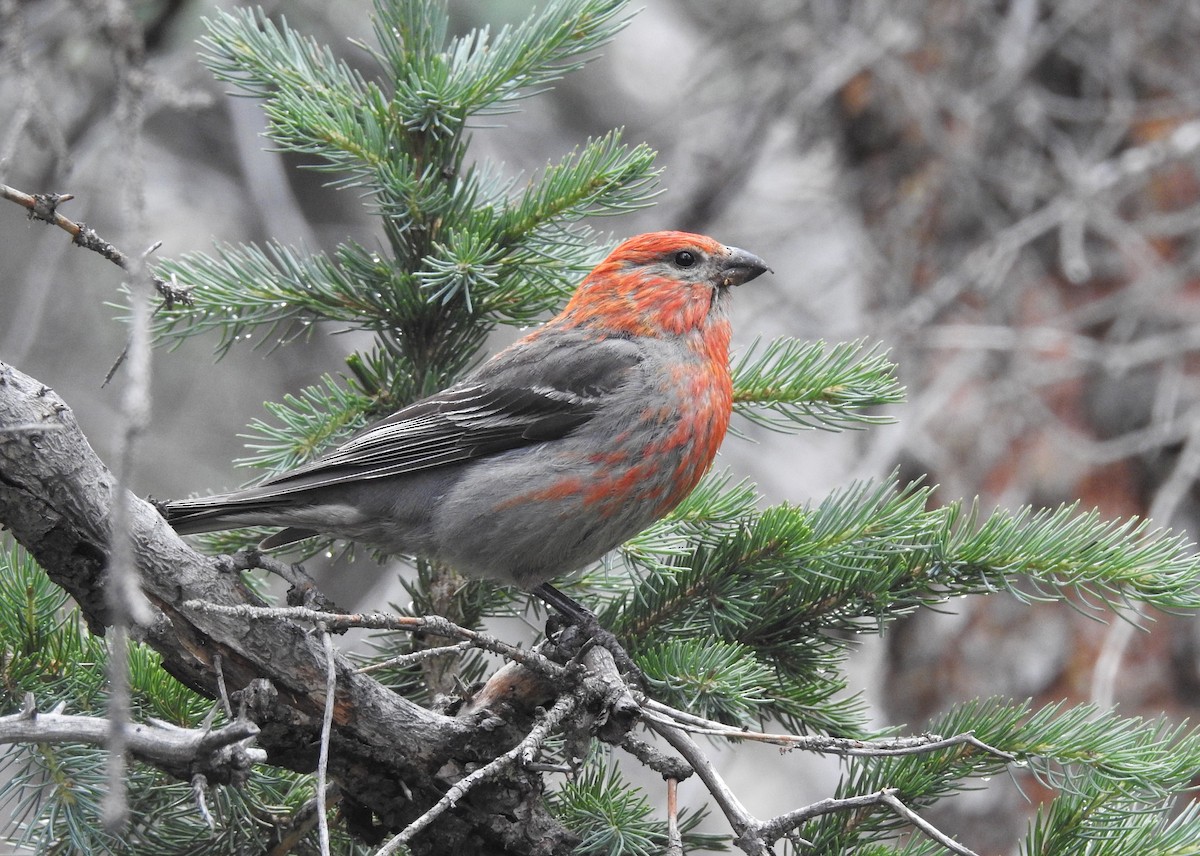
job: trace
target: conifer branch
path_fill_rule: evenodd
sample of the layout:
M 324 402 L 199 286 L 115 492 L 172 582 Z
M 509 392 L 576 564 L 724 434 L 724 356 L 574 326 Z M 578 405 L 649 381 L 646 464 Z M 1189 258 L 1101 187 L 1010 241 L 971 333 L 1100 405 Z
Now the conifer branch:
M 844 691 L 847 642 L 912 611 L 962 595 L 997 592 L 1072 603 L 1097 615 L 1132 602 L 1169 610 L 1195 610 L 1200 563 L 1186 540 L 1137 520 L 1111 522 L 1075 507 L 983 513 L 967 502 L 934 508 L 932 491 L 892 479 L 850 486 L 817 503 L 762 509 L 755 486 L 713 475 L 665 520 L 625 546 L 633 576 L 587 574 L 578 585 L 603 603 L 602 622 L 622 635 L 648 678 L 647 720 L 699 770 L 746 852 L 762 852 L 785 834 L 821 853 L 887 851 L 896 833 L 919 830 L 942 848 L 970 853 L 921 816 L 934 801 L 1006 769 L 1024 767 L 1059 794 L 1032 825 L 1025 850 L 1049 856 L 1077 853 L 1099 840 L 1115 852 L 1165 852 L 1194 843 L 1200 831 L 1195 803 L 1173 816 L 1171 798 L 1188 787 L 1200 762 L 1200 737 L 1189 729 L 1095 710 L 989 700 L 955 708 L 916 737 L 872 737 L 860 701 Z M 326 254 L 280 244 L 227 245 L 160 264 L 158 334 L 165 343 L 213 333 L 219 354 L 246 340 L 269 350 L 300 340 L 321 322 L 367 331 L 374 339 L 344 370 L 276 404 L 251 425 L 246 463 L 272 472 L 307 460 L 368 419 L 444 386 L 465 372 L 495 324 L 527 324 L 561 302 L 567 284 L 595 260 L 597 237 L 585 220 L 648 205 L 658 188 L 653 152 L 612 132 L 586 141 L 526 181 L 468 153 L 470 133 L 589 59 L 628 20 L 621 0 L 556 0 L 515 26 L 452 35 L 445 3 L 376 1 L 367 70 L 339 59 L 337 51 L 258 11 L 217 12 L 203 42 L 205 61 L 218 77 L 264 103 L 272 145 L 302 155 L 337 188 L 355 188 L 380 223 L 381 240 L 366 246 L 349 239 Z M 309 751 L 318 732 L 332 778 L 350 785 L 341 804 L 355 831 L 404 830 L 389 848 L 436 820 L 457 842 L 478 834 L 521 839 L 520 818 L 544 808 L 534 777 L 513 788 L 536 796 L 483 822 L 452 807 L 492 776 L 537 776 L 564 763 L 530 764 L 552 732 L 616 709 L 592 704 L 603 691 L 625 691 L 611 666 L 599 678 L 572 660 L 567 666 L 474 629 L 484 616 L 511 611 L 512 596 L 478 582 L 463 586 L 454 623 L 435 616 L 339 615 L 327 609 L 258 609 L 231 571 L 270 565 L 244 556 L 200 561 L 145 506 L 132 502 L 148 589 L 163 617 L 146 634 L 162 654 L 131 645 L 130 678 L 137 717 L 200 723 L 216 706 L 165 674 L 163 666 L 231 709 L 228 693 L 267 723 L 259 737 L 277 759 Z M 111 491 L 79 499 L 89 486 L 111 486 L 61 404 L 0 365 L 0 404 L 18 386 L 20 405 L 0 428 L 0 507 L 97 630 L 111 617 L 97 598 Z M 831 345 L 785 339 L 753 345 L 734 366 L 735 405 L 742 417 L 777 430 L 863 428 L 883 421 L 902 393 L 887 355 L 861 342 Z M 845 772 L 835 796 L 763 822 L 746 809 L 685 731 L 844 755 Z M 29 561 L 0 556 L 0 629 L 7 682 L 40 681 L 54 663 L 103 662 L 105 653 Z M 630 837 L 644 853 L 691 844 L 683 816 L 676 831 L 653 825 L 640 792 L 596 758 L 544 802 L 594 852 L 614 852 Z M 488 675 L 484 651 L 509 660 L 452 719 L 421 707 L 433 683 L 417 673 L 432 657 L 454 657 L 466 684 Z M 1069 269 L 1086 269 L 1078 205 L 1052 200 L 1014 231 L 1021 239 L 1059 228 Z M 353 670 L 333 650 L 326 631 L 349 626 L 400 631 L 379 647 L 385 662 Z M 34 197 L 0 186 L 0 193 L 120 265 L 124 256 L 54 210 L 66 197 Z M 254 781 L 275 805 L 313 804 L 305 777 L 262 768 Z M 441 746 L 473 740 L 468 756 L 495 759 L 463 776 L 440 778 L 447 756 L 422 755 L 438 739 Z M 1200 141 L 1194 121 L 1133 154 L 1191 153 Z M 438 603 L 429 566 L 419 564 L 406 610 L 419 613 Z M 674 779 L 687 773 L 644 743 L 604 734 Z M 52 805 L 72 830 L 86 829 L 87 796 L 83 789 Z M 554 705 L 540 723 L 514 702 L 500 718 L 489 705 L 519 685 L 525 702 Z M 53 677 L 71 698 L 95 697 L 86 669 Z M 86 853 L 112 848 L 112 840 L 75 832 L 63 839 Z M 929 309 L 962 284 L 939 279 L 916 305 Z M 389 765 L 407 752 L 420 761 L 374 776 L 380 742 Z M 33 762 L 0 793 L 10 796 L 42 772 Z M 417 632 L 457 641 L 443 649 L 420 651 Z M 234 827 L 257 808 L 210 812 Z M 28 824 L 56 835 L 57 816 L 39 815 Z M 570 833 L 558 826 L 549 849 L 570 850 Z M 205 782 L 190 776 L 182 800 L 190 806 Z M 794 734 L 750 731 L 770 718 Z M 240 794 L 216 788 L 212 798 L 227 808 Z M 323 628 L 320 647 L 294 621 Z M 265 656 L 247 637 L 278 640 Z M 424 737 L 401 752 L 395 746 L 417 731 Z M 512 729 L 502 747 L 487 730 Z M 308 828 L 299 811 L 292 836 Z M 355 775 L 372 766 L 369 787 Z M 387 674 L 387 688 L 365 675 Z
M 830 346 L 823 342 L 806 342 L 784 337 L 764 346 L 757 340 L 732 367 L 735 411 L 756 423 L 780 431 L 817 427 L 835 430 L 886 423 L 891 417 L 871 412 L 874 408 L 903 402 L 904 392 L 894 376 L 895 367 L 877 345 L 868 348 L 863 340 Z

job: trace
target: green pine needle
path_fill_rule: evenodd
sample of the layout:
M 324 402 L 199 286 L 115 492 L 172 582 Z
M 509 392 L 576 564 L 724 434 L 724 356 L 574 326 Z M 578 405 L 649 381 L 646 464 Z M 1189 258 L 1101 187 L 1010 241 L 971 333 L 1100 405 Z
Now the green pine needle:
M 863 340 L 830 346 L 820 341 L 806 342 L 784 337 L 764 346 L 757 340 L 732 368 L 736 412 L 753 422 L 780 431 L 791 431 L 801 428 L 822 428 L 836 430 L 886 423 L 891 417 L 870 412 L 872 408 L 903 402 L 904 394 L 895 377 L 895 366 L 876 345 L 868 348 Z
M 894 480 L 852 485 L 809 507 L 781 505 L 758 512 L 741 486 L 731 490 L 718 478 L 705 483 L 681 510 L 627 546 L 626 554 L 638 581 L 632 592 L 612 594 L 603 612 L 604 620 L 624 637 L 639 640 L 669 637 L 737 643 L 776 672 L 770 701 L 755 705 L 755 716 L 795 723 L 798 728 L 815 728 L 832 717 L 852 731 L 856 726 L 837 703 L 846 648 L 858 634 L 880 631 L 887 622 L 922 606 L 942 604 L 951 597 L 1007 591 L 1021 598 L 1065 599 L 1080 593 L 1097 608 L 1136 600 L 1166 609 L 1194 609 L 1200 599 L 1193 581 L 1200 577 L 1200 560 L 1181 536 L 1151 531 L 1143 521 L 1110 522 L 1070 506 L 1044 512 L 996 512 L 982 521 L 959 505 L 929 508 L 931 490 L 915 485 L 901 486 Z M 704 693 L 701 680 L 694 677 L 689 687 L 675 687 L 676 699 Z M 636 655 L 650 657 L 652 646 L 638 649 Z M 745 714 L 729 706 L 724 715 Z
M 268 408 L 249 428 L 247 464 L 274 473 L 311 459 L 364 423 L 454 382 L 472 363 L 497 324 L 527 325 L 558 306 L 602 250 L 588 219 L 648 206 L 659 186 L 652 150 L 624 144 L 617 130 L 587 141 L 527 179 L 470 155 L 470 134 L 586 61 L 629 20 L 622 0 L 552 0 L 518 25 L 453 35 L 445 2 L 375 0 L 373 44 L 357 43 L 367 61 L 361 71 L 328 47 L 259 11 L 216 12 L 201 43 L 204 61 L 218 78 L 263 101 L 271 143 L 324 173 L 333 187 L 354 189 L 379 224 L 380 239 L 365 246 L 349 239 L 327 254 L 272 243 L 222 246 L 161 263 L 158 273 L 190 289 L 192 303 L 156 312 L 157 335 L 166 343 L 213 334 L 219 355 L 247 340 L 268 350 L 287 345 L 322 323 L 368 332 L 375 341 L 347 360 L 347 378 L 330 376 Z M 748 726 L 772 719 L 795 731 L 867 736 L 862 700 L 847 693 L 844 660 L 854 639 L 914 610 L 963 595 L 1001 592 L 1104 609 L 1134 601 L 1179 611 L 1200 608 L 1200 562 L 1185 539 L 1137 520 L 1112 522 L 1074 507 L 985 514 L 965 503 L 934 507 L 930 488 L 887 480 L 849 485 L 817 503 L 759 508 L 755 486 L 715 474 L 666 518 L 624 546 L 630 576 L 595 569 L 566 584 L 602 603 L 602 621 L 625 640 L 659 696 L 714 719 Z M 1187 787 L 1200 760 L 1200 739 L 1185 728 L 1059 705 L 1043 708 L 992 699 L 959 706 L 931 726 L 943 734 L 967 731 L 1009 753 L 1062 795 L 1039 813 L 1025 844 L 1029 855 L 1194 853 L 1200 813 L 1193 805 L 1172 819 L 1166 797 Z M 135 817 L 154 817 L 123 842 L 105 836 L 96 820 L 103 779 L 97 750 L 28 746 L 8 754 L 10 778 L 0 797 L 42 852 L 179 852 L 201 840 L 212 855 L 261 850 L 272 829 L 311 797 L 309 779 L 264 768 L 243 788 L 212 791 L 217 833 L 200 828 L 188 786 L 135 764 L 130 789 Z M 735 412 L 772 430 L 863 428 L 890 420 L 883 408 L 903 401 L 895 367 L 877 345 L 780 340 L 754 344 L 733 366 Z M 0 556 L 0 663 L 9 710 L 31 686 L 44 704 L 63 699 L 75 713 L 100 711 L 105 655 L 58 590 L 24 556 Z M 583 838 L 585 853 L 662 853 L 665 832 L 643 796 L 601 758 L 550 798 L 553 811 Z M 917 809 L 1005 770 L 1004 760 L 961 745 L 926 755 L 847 761 L 841 796 L 894 787 Z M 800 831 L 819 853 L 925 856 L 938 850 L 919 835 L 897 844 L 903 821 L 884 809 L 823 816 Z M 211 706 L 162 673 L 154 654 L 138 647 L 131 658 L 136 714 L 194 724 Z M 462 614 L 469 625 L 512 610 L 511 592 L 474 582 L 463 591 Z M 397 691 L 427 701 L 419 665 L 384 674 Z M 430 609 L 432 578 L 425 568 L 410 584 L 411 610 Z M 493 661 L 471 653 L 458 664 L 464 681 L 481 677 Z M 412 636 L 382 638 L 379 656 L 412 651 Z M 213 535 L 209 546 L 232 550 L 253 533 Z M 719 841 L 689 833 L 689 848 L 716 847 Z
M 1120 717 L 1084 706 L 1051 705 L 1035 711 L 1029 704 L 988 698 L 960 705 L 930 724 L 930 732 L 945 736 L 969 732 L 985 744 L 1018 757 L 1016 773 L 1026 768 L 1060 792 L 1047 815 L 1043 810 L 1030 840 L 1037 845 L 1023 852 L 1062 856 L 1092 851 L 1090 842 L 1098 838 L 1114 847 L 1103 852 L 1117 854 L 1170 852 L 1138 849 L 1133 843 L 1140 840 L 1168 840 L 1180 831 L 1169 823 L 1167 795 L 1187 787 L 1200 760 L 1200 736 L 1183 727 Z M 888 787 L 898 789 L 901 800 L 917 810 L 940 798 L 1007 771 L 1008 761 L 974 746 L 964 744 L 917 755 L 848 758 L 848 770 L 837 790 L 838 797 L 869 793 Z M 861 845 L 877 843 L 905 828 L 906 822 L 881 807 L 870 812 L 826 815 L 802 827 L 798 833 L 815 844 L 815 852 L 857 852 Z M 1180 829 L 1195 829 L 1195 809 L 1189 809 Z
M 650 683 L 655 697 L 671 705 L 703 717 L 720 721 L 741 723 L 756 721 L 760 705 L 767 704 L 773 696 L 777 680 L 770 665 L 760 661 L 753 650 L 740 644 L 708 639 L 668 639 L 641 650 L 638 662 Z
M 265 406 L 273 421 L 258 419 L 252 421 L 246 434 L 246 446 L 253 454 L 235 462 L 240 466 L 264 469 L 271 473 L 283 472 L 315 458 L 363 424 L 364 415 L 372 401 L 355 390 L 345 386 L 329 375 L 321 377 L 321 384 L 307 387 L 298 395 L 287 395 L 281 403 L 268 402 Z
M 645 792 L 624 778 L 619 768 L 603 755 L 597 753 L 592 755 L 578 777 L 564 784 L 549 795 L 549 807 L 555 816 L 582 839 L 575 852 L 582 854 L 604 854 L 608 856 L 660 856 L 666 847 L 666 822 L 656 816 Z M 697 832 L 696 828 L 704 820 L 706 813 L 684 811 L 679 815 L 679 827 L 687 853 L 722 851 L 726 849 L 724 837 Z

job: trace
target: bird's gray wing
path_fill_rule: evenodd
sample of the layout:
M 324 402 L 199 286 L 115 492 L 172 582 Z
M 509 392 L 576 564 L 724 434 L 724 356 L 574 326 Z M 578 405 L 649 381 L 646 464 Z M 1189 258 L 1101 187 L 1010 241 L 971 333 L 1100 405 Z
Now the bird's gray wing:
M 279 495 L 348 482 L 389 477 L 466 461 L 526 445 L 559 438 L 590 420 L 610 394 L 627 382 L 630 372 L 642 358 L 635 343 L 615 338 L 580 343 L 571 337 L 558 344 L 544 345 L 541 338 L 503 352 L 503 359 L 493 359 L 467 380 L 400 410 L 368 428 L 323 457 L 265 481 L 251 491 Z

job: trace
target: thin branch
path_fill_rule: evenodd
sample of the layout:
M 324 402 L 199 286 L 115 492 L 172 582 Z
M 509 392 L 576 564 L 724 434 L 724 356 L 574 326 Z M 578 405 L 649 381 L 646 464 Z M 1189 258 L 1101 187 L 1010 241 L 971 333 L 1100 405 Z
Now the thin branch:
M 683 856 L 684 853 L 681 834 L 678 822 L 678 800 L 677 795 L 678 779 L 670 778 L 666 780 L 667 786 L 667 847 L 664 856 Z
M 191 785 L 198 812 L 210 830 L 215 832 L 217 826 L 206 801 L 207 779 L 202 773 L 196 773 L 192 778 Z
M 670 743 L 691 765 L 729 821 L 735 833 L 735 843 L 750 856 L 766 856 L 775 841 L 814 818 L 829 813 L 882 805 L 888 807 L 926 835 L 960 856 L 977 856 L 973 852 L 954 841 L 901 802 L 895 789 L 885 789 L 877 793 L 844 798 L 828 798 L 765 821 L 760 821 L 748 812 L 725 782 L 720 778 L 711 762 L 696 743 L 676 725 L 667 724 L 658 719 L 649 719 L 648 726 Z M 951 738 L 956 742 L 942 741 L 946 746 L 973 742 Z M 991 749 L 976 740 L 978 746 Z
M 58 227 L 72 236 L 74 244 L 97 253 L 127 271 L 131 271 L 137 262 L 110 242 L 100 237 L 94 230 L 82 223 L 76 223 L 57 211 L 57 206 L 74 198 L 72 194 L 59 194 L 55 193 L 30 195 L 4 184 L 0 183 L 0 197 L 16 203 L 28 209 L 29 217 Z M 154 275 L 151 280 L 155 289 L 166 302 L 168 309 L 177 303 L 191 305 L 190 289 L 170 283 Z
M 317 805 L 318 832 L 321 856 L 330 856 L 330 843 L 327 812 L 325 808 L 329 749 L 336 692 L 336 664 L 332 636 L 321 626 L 319 631 L 326 657 L 326 695 L 319 748 L 315 797 Z
M 422 632 L 469 642 L 472 646 L 497 654 L 527 667 L 532 671 L 551 679 L 565 679 L 569 673 L 566 668 L 537 653 L 506 643 L 493 636 L 459 626 L 439 616 L 405 616 L 383 613 L 335 613 L 318 611 L 303 607 L 260 607 L 243 604 L 233 605 L 218 604 L 200 600 L 189 600 L 184 603 L 185 608 L 216 614 L 256 620 L 290 620 L 324 624 L 329 630 L 347 628 Z
M 288 606 L 300 606 L 331 611 L 333 604 L 318 588 L 315 581 L 305 570 L 302 564 L 285 562 L 257 549 L 245 549 L 226 556 L 219 557 L 221 571 L 230 573 L 258 569 L 264 570 L 278 577 L 288 583 L 290 587 L 287 596 Z
M 238 720 L 216 729 L 188 729 L 157 721 L 131 724 L 127 731 L 127 745 L 134 755 L 152 765 L 171 770 L 195 766 L 214 767 L 230 762 L 229 750 L 237 744 L 255 737 L 259 730 L 256 724 L 247 720 Z M 106 720 L 98 717 L 62 714 L 57 711 L 45 714 L 38 713 L 30 694 L 21 712 L 0 717 L 0 744 L 31 743 L 74 743 L 96 746 L 106 745 L 109 726 Z M 266 753 L 261 750 L 243 747 L 244 751 L 256 762 L 266 762 Z M 214 753 L 220 753 L 220 758 L 213 758 Z
M 472 644 L 466 640 L 442 647 L 424 649 L 400 655 L 366 665 L 356 670 L 361 675 L 388 668 L 403 668 L 413 665 L 441 656 L 461 653 L 471 648 Z
M 757 825 L 755 833 L 767 841 L 775 841 L 811 820 L 824 815 L 879 806 L 883 803 L 883 794 L 889 791 L 884 791 L 841 798 L 829 797 L 778 816 Z
M 906 805 L 897 797 L 894 789 L 889 789 L 880 793 L 880 800 L 895 812 L 930 838 L 960 856 L 978 856 L 975 852 L 960 844 L 927 821 Z
M 701 749 L 687 734 L 675 727 L 651 721 L 646 724 L 675 748 L 692 767 L 720 808 L 739 838 L 739 845 L 751 856 L 767 856 L 769 850 L 756 833 L 761 822 L 752 816 L 717 772 L 715 767 Z M 742 840 L 748 832 L 753 833 L 749 839 Z
M 220 653 L 214 653 L 212 660 L 213 670 L 216 678 L 219 700 L 225 715 L 229 718 L 233 718 L 232 708 L 225 681 L 222 663 L 222 657 Z
M 948 737 L 932 734 L 880 740 L 858 740 L 818 735 L 773 734 L 742 729 L 693 715 L 646 698 L 642 703 L 643 717 L 665 726 L 678 728 L 694 733 L 784 746 L 791 749 L 846 756 L 880 757 L 924 754 L 940 749 L 968 745 L 1008 762 L 1017 761 L 1017 757 L 987 744 L 968 732 Z
M 121 267 L 131 275 L 131 315 L 127 347 L 130 364 L 118 419 L 114 471 L 119 491 L 110 532 L 111 546 L 106 578 L 106 595 L 112 627 L 110 656 L 108 661 L 109 693 L 107 704 L 109 723 L 106 768 L 107 787 L 101 811 L 103 825 L 110 834 L 120 835 L 129 823 L 126 747 L 130 720 L 130 631 L 135 626 L 148 626 L 156 616 L 140 589 L 135 548 L 132 542 L 133 496 L 128 492 L 137 462 L 138 441 L 149 424 L 151 404 L 151 348 L 149 296 L 140 287 L 147 278 L 146 255 L 125 258 Z M 86 0 L 81 5 L 93 25 L 104 34 L 116 75 L 116 116 L 123 153 L 120 183 L 127 233 L 136 237 L 144 233 L 146 212 L 143 137 L 145 117 L 144 67 L 145 49 L 141 28 L 135 25 L 130 8 L 120 0 Z M 82 228 L 74 237 L 77 244 L 86 233 Z M 108 243 L 105 250 L 117 251 Z
M 128 824 L 129 814 L 126 790 L 127 780 L 127 768 L 126 751 L 129 746 L 130 717 L 129 658 L 130 652 L 127 615 L 114 616 L 107 670 L 109 688 L 106 708 L 108 716 L 107 720 L 105 777 L 107 786 L 102 802 L 101 817 L 105 830 L 114 835 L 119 835 Z M 117 572 L 109 570 L 110 591 L 120 588 L 115 579 Z
M 277 842 L 263 856 L 287 856 L 295 850 L 299 844 L 317 825 L 317 815 L 325 813 L 332 804 L 341 799 L 341 790 L 335 782 L 327 787 L 325 804 L 320 803 L 314 798 L 309 800 L 294 813 L 286 826 L 279 830 Z
M 626 734 L 624 738 L 618 745 L 648 767 L 661 775 L 668 780 L 682 781 L 693 775 L 694 771 L 685 761 L 677 757 L 663 753 L 649 743 L 636 737 L 631 732 Z M 642 712 L 644 717 L 646 711 L 643 705 Z
M 886 788 L 878 792 L 842 798 L 827 798 L 812 804 L 776 817 L 759 825 L 755 832 L 763 840 L 772 842 L 797 829 L 805 823 L 817 817 L 838 812 L 885 806 L 930 838 L 959 856 L 978 856 L 973 851 L 960 844 L 920 816 L 900 800 L 896 788 Z M 739 847 L 744 845 L 739 839 Z
M 108 788 L 104 798 L 102 814 L 106 830 L 118 835 L 127 825 L 125 737 L 129 721 L 129 635 L 131 626 L 148 626 L 154 619 L 154 612 L 139 587 L 134 546 L 130 540 L 133 494 L 121 491 L 115 504 L 111 533 L 111 550 L 106 583 L 106 594 L 112 628 L 108 673 L 109 686 L 108 713 L 110 727 L 107 768 Z M 132 318 L 126 351 L 130 356 L 128 377 L 122 397 L 114 472 L 120 486 L 132 485 L 138 440 L 150 422 L 150 344 L 148 298 L 135 288 L 132 294 Z M 144 274 L 144 259 L 139 259 L 128 267 L 133 279 L 140 280 Z
M 441 815 L 453 807 L 477 785 L 515 764 L 527 766 L 533 762 L 548 736 L 578 706 L 578 700 L 574 694 L 563 694 L 537 725 L 512 749 L 457 782 L 441 800 L 389 841 L 377 852 L 375 856 L 392 856 Z

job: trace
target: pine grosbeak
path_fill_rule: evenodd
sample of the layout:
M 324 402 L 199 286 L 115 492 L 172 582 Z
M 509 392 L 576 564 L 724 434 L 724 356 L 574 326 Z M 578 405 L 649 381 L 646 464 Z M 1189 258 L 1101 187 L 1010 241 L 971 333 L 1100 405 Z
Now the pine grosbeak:
M 731 417 L 732 387 L 728 364 L 730 325 L 724 310 L 729 287 L 747 282 L 769 269 L 759 257 L 699 235 L 667 231 L 632 237 L 621 244 L 587 276 L 559 315 L 490 359 L 467 378 L 380 421 L 325 456 L 245 490 L 218 496 L 169 502 L 163 506 L 168 521 L 182 534 L 254 525 L 286 526 L 261 544 L 266 549 L 322 533 L 363 542 L 389 552 L 437 559 L 468 575 L 489 577 L 530 589 L 589 564 L 671 511 L 697 484 L 714 459 Z

